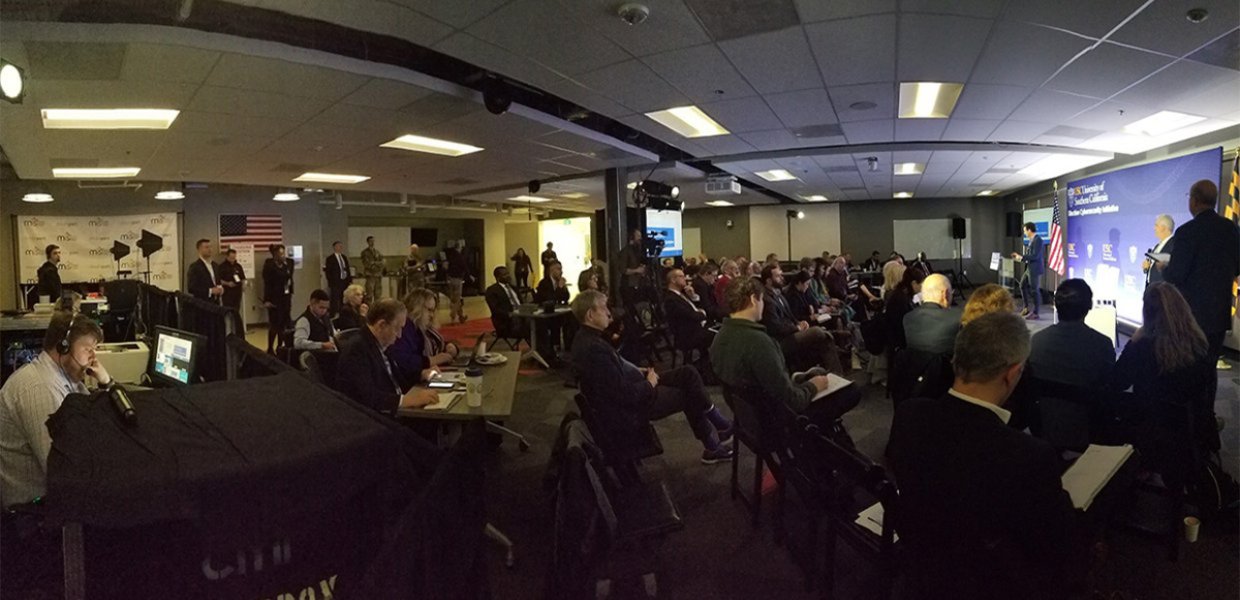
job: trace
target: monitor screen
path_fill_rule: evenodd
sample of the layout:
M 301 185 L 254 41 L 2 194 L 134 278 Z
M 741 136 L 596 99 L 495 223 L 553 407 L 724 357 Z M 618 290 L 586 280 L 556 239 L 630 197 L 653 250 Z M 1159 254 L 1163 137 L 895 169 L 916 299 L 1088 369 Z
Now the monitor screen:
M 156 327 L 155 351 L 152 357 L 152 376 L 174 384 L 187 385 L 194 381 L 196 374 L 196 357 L 206 340 L 200 335 L 164 327 Z
M 646 229 L 647 235 L 663 241 L 665 244 L 659 258 L 681 256 L 683 252 L 682 239 L 682 214 L 678 211 L 667 211 L 647 210 L 646 217 Z

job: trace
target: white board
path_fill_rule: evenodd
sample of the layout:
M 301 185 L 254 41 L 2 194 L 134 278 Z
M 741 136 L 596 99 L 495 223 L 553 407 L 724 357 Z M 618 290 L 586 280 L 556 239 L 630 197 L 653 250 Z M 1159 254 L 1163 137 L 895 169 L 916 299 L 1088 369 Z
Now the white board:
M 410 229 L 407 225 L 403 227 L 349 227 L 347 245 L 345 252 L 348 256 L 359 257 L 363 249 L 367 247 L 366 238 L 372 235 L 375 239 L 375 246 L 384 257 L 393 256 L 403 257 L 408 255 L 410 244 Z
M 920 252 L 924 252 L 931 261 L 957 258 L 957 240 L 952 238 L 951 218 L 941 218 L 939 219 L 914 219 L 893 221 L 893 241 L 895 250 L 905 256 L 906 260 L 911 260 Z M 966 236 L 960 243 L 964 258 L 971 258 L 971 218 L 965 218 L 966 228 Z

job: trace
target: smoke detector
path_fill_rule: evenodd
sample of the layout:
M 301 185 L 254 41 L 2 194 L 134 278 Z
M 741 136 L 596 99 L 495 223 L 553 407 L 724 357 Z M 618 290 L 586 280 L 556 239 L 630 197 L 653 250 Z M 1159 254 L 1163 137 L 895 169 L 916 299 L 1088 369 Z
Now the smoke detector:
M 627 3 L 620 6 L 617 10 L 617 15 L 627 24 L 631 26 L 641 24 L 649 17 L 650 11 L 648 7 L 644 5 L 636 3 Z

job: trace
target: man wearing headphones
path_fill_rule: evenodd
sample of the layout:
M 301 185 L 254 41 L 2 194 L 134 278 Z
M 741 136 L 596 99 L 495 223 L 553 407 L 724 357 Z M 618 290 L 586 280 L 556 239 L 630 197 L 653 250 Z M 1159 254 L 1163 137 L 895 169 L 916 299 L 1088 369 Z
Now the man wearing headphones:
M 0 389 L 0 508 L 38 500 L 46 492 L 46 472 L 51 440 L 46 424 L 49 416 L 58 410 L 66 396 L 71 393 L 89 393 L 85 383 L 88 374 L 102 387 L 110 386 L 113 380 L 96 358 L 95 347 L 104 340 L 101 328 L 90 318 L 59 310 L 52 317 L 43 344 L 44 351 L 32 362 L 18 369 Z

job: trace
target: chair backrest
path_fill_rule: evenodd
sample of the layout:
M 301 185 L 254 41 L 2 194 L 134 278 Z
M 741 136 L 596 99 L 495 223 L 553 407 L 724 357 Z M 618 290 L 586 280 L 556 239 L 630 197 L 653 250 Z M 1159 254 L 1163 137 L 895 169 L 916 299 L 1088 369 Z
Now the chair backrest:
M 317 383 L 321 384 L 325 383 L 317 360 L 313 352 L 303 352 L 299 358 L 300 367 L 311 379 Z
M 787 444 L 787 437 L 785 433 L 786 421 L 782 418 L 785 413 L 777 406 L 771 404 L 775 401 L 755 390 L 735 386 L 723 385 L 724 399 L 733 413 L 735 427 L 744 435 L 751 438 L 769 452 L 782 453 Z
M 889 387 L 893 401 L 897 403 L 912 397 L 939 397 L 950 388 L 953 378 L 950 356 L 905 348 L 897 352 L 893 358 L 889 374 Z
M 604 422 L 597 409 L 583 393 L 577 393 L 574 399 L 588 430 L 603 453 L 604 459 L 609 465 L 615 465 L 663 454 L 663 447 L 654 427 L 647 422 L 639 432 L 618 432 Z M 621 441 L 618 437 L 626 438 Z
M 1038 427 L 1037 435 L 1058 449 L 1082 451 L 1094 440 L 1095 423 L 1099 421 L 1105 390 L 1081 387 L 1036 377 L 1023 378 L 1020 385 L 1027 401 L 1022 406 L 1036 411 Z
M 860 497 L 870 497 L 880 502 L 885 510 L 881 537 L 884 544 L 889 545 L 894 543 L 895 523 L 897 519 L 898 489 L 883 467 L 855 449 L 839 444 L 806 417 L 799 417 L 795 431 L 805 442 L 800 448 L 810 456 L 801 456 L 802 460 L 807 460 L 815 464 L 815 471 L 821 476 L 829 474 L 832 478 L 835 489 L 832 495 L 837 501 L 832 507 L 837 517 L 851 521 L 855 516 L 853 502 Z

